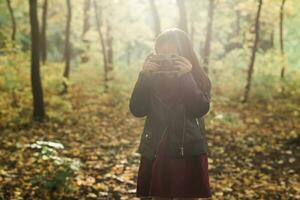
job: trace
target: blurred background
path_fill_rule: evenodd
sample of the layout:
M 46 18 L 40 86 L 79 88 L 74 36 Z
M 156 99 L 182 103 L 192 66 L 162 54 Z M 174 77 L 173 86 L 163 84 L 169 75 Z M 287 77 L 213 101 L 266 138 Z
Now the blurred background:
M 195 50 L 212 83 L 212 99 L 210 112 L 205 117 L 209 147 L 209 166 L 213 199 L 300 199 L 299 165 L 300 121 L 300 42 L 300 23 L 300 2 L 289 0 L 130 0 L 125 1 L 117 0 L 60 0 L 0 0 L 0 192 L 0 199 L 134 199 L 135 187 L 140 156 L 136 152 L 145 118 L 134 118 L 128 110 L 130 96 L 146 55 L 152 50 L 155 37 L 166 28 L 178 27 L 189 34 Z

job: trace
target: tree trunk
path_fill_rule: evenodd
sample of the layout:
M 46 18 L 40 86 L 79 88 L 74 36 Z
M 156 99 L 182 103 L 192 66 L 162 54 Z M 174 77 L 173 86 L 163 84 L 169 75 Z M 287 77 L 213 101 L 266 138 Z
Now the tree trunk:
M 189 10 L 190 26 L 190 34 L 191 42 L 194 43 L 195 33 L 195 23 L 197 20 L 195 16 L 196 16 L 196 12 L 198 12 L 198 9 L 194 9 L 198 6 L 196 6 L 197 4 L 192 3 L 191 6 L 193 6 L 189 9 L 187 10 Z
M 7 2 L 7 6 L 10 14 L 12 26 L 12 30 L 11 37 L 13 48 L 15 45 L 15 41 L 16 27 L 16 23 L 13 10 L 11 5 L 11 1 L 9 0 L 5 1 Z M 11 105 L 14 107 L 17 107 L 18 105 L 18 100 L 15 90 L 12 90 L 12 101 Z
M 255 60 L 257 48 L 258 43 L 259 39 L 260 18 L 260 17 L 262 5 L 263 4 L 262 0 L 259 0 L 259 4 L 258 6 L 256 18 L 255 25 L 255 36 L 254 43 L 252 49 L 252 53 L 250 61 L 248 68 L 247 81 L 245 88 L 245 90 L 244 97 L 242 101 L 243 103 L 247 102 L 250 90 L 252 78 L 253 71 Z
M 82 37 L 82 41 L 85 41 L 84 37 L 86 33 L 90 28 L 90 24 L 89 19 L 90 16 L 89 13 L 91 2 L 91 0 L 85 0 L 84 3 L 83 18 L 83 26 Z
M 94 5 L 96 21 L 97 28 L 101 44 L 103 58 L 104 70 L 104 92 L 107 92 L 108 90 L 108 71 L 108 67 L 107 56 L 105 43 L 103 34 L 101 29 L 103 25 L 102 20 L 102 7 L 98 7 L 97 2 L 98 1 L 94 0 Z
M 128 41 L 127 44 L 127 49 L 126 54 L 127 52 L 126 56 L 127 54 L 126 58 L 128 67 L 131 63 L 131 42 Z
M 212 29 L 213 25 L 214 14 L 215 4 L 214 0 L 210 0 L 209 2 L 208 17 L 207 26 L 206 37 L 203 54 L 204 68 L 205 72 L 208 74 L 209 61 L 210 57 L 211 47 L 211 43 L 213 31 Z
M 281 79 L 285 78 L 284 77 L 285 71 L 285 60 L 284 43 L 284 36 L 283 29 L 284 13 L 284 7 L 286 0 L 282 0 L 282 3 L 280 9 L 280 20 L 279 24 L 280 34 L 280 42 L 281 58 L 282 65 L 281 74 Z
M 188 32 L 188 25 L 186 12 L 185 5 L 183 0 L 177 0 L 177 4 L 179 13 L 179 28 L 186 32 L 187 34 Z
M 42 18 L 41 35 L 40 39 L 41 51 L 41 57 L 43 64 L 45 64 L 47 57 L 47 38 L 46 34 L 47 26 L 47 18 L 48 4 L 48 0 L 44 0 L 43 9 Z
M 29 7 L 31 31 L 31 38 L 32 42 L 31 47 L 31 83 L 32 87 L 33 103 L 33 119 L 36 121 L 43 121 L 45 114 L 43 97 L 43 93 L 41 80 L 40 75 L 40 66 L 39 45 L 39 29 L 37 13 L 37 0 L 29 0 Z
M 107 71 L 109 78 L 107 79 L 111 80 L 114 78 L 110 76 L 113 75 L 109 72 L 113 71 L 113 40 L 111 28 L 111 25 L 109 20 L 106 20 L 106 28 L 107 26 L 106 37 L 107 53 L 107 70 L 109 71 Z
M 7 5 L 10 15 L 12 24 L 12 28 L 11 39 L 14 43 L 15 42 L 16 28 L 16 22 L 13 10 L 11 5 L 11 1 L 9 0 L 7 0 Z
M 270 47 L 273 48 L 274 46 L 274 37 L 275 35 L 274 26 L 272 26 L 272 30 L 270 34 Z
M 195 27 L 194 24 L 194 20 L 191 20 L 191 24 L 190 29 L 191 27 L 190 31 L 191 30 L 190 36 L 191 38 L 191 42 L 194 43 Z
M 84 1 L 83 16 L 83 27 L 82 31 L 81 40 L 83 41 L 84 45 L 84 51 L 82 52 L 81 59 L 82 63 L 85 63 L 89 61 L 90 59 L 90 57 L 88 53 L 90 49 L 90 41 L 85 38 L 86 34 L 90 28 L 91 24 L 90 23 L 90 16 L 91 0 L 86 0 Z
M 63 76 L 65 79 L 69 79 L 70 69 L 71 50 L 70 38 L 71 24 L 72 15 L 71 0 L 66 0 L 67 6 L 67 18 L 66 22 L 65 39 L 65 53 L 64 51 L 65 59 L 65 67 L 64 71 Z M 63 93 L 66 93 L 68 88 L 68 85 L 65 80 L 63 84 L 64 84 L 64 88 Z
M 239 36 L 240 34 L 241 28 L 240 21 L 241 15 L 241 11 L 240 10 L 236 10 L 236 36 Z
M 155 1 L 153 0 L 149 0 L 151 10 L 154 23 L 155 38 L 157 36 L 158 36 L 161 31 L 160 19 L 159 16 L 156 5 L 155 6 Z

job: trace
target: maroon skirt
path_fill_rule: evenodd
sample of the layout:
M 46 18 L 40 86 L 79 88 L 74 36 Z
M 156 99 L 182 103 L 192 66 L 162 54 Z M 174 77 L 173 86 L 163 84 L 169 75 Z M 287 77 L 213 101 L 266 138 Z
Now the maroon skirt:
M 166 143 L 165 136 L 162 140 L 159 146 L 156 159 L 150 160 L 142 156 L 141 157 L 138 173 L 136 193 L 136 197 L 158 197 L 173 198 L 177 197 L 186 198 L 208 198 L 212 197 L 209 183 L 208 166 L 208 161 L 207 154 L 203 154 L 196 156 L 191 156 L 183 158 L 170 158 L 165 155 L 166 149 Z

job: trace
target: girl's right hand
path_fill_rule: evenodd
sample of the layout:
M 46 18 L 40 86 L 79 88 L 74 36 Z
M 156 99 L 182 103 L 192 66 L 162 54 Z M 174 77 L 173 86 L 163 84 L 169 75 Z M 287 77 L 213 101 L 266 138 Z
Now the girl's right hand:
M 146 58 L 143 65 L 142 70 L 142 71 L 146 72 L 150 71 L 154 71 L 158 70 L 160 66 L 156 63 L 151 61 L 150 60 L 150 59 L 153 54 L 154 53 L 150 53 Z

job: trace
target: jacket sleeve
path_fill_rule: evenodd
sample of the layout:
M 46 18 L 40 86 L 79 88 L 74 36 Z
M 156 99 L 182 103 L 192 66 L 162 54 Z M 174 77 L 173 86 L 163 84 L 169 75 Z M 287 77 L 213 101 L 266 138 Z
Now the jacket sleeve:
M 141 71 L 139 73 L 137 82 L 136 82 L 130 99 L 129 106 L 130 112 L 136 117 L 143 117 L 147 115 L 148 113 L 150 101 L 150 93 L 151 95 L 150 86 L 149 75 L 151 75 L 147 72 Z
M 186 108 L 187 115 L 188 115 L 195 118 L 196 117 L 201 117 L 208 113 L 208 112 L 210 108 L 210 89 L 208 93 L 204 93 L 199 87 L 196 82 L 193 76 L 192 72 L 187 72 L 179 77 L 179 81 L 178 81 L 181 98 Z

